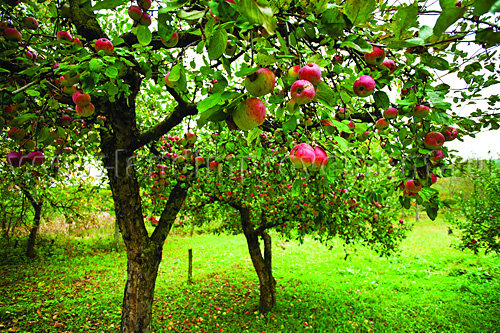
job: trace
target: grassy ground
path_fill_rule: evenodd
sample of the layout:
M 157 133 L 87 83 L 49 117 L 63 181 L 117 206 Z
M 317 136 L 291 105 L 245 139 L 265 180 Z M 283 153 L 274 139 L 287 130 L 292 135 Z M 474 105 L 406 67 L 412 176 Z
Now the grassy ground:
M 226 236 L 201 235 L 193 237 L 171 236 L 167 241 L 157 283 L 154 311 L 154 330 L 158 332 L 331 332 L 500 332 L 500 258 L 496 256 L 477 256 L 451 249 L 446 223 L 422 220 L 405 242 L 399 255 L 389 259 L 379 258 L 368 250 L 360 249 L 346 260 L 342 245 L 336 243 L 331 250 L 313 241 L 307 241 L 303 244 L 287 243 L 282 247 L 274 246 L 274 265 L 278 288 L 278 305 L 272 314 L 262 315 L 255 311 L 258 303 L 258 284 L 246 248 L 243 236 Z M 119 324 L 126 258 L 122 250 L 113 250 L 111 239 L 57 240 L 52 244 L 46 241 L 40 245 L 44 250 L 43 256 L 34 262 L 21 261 L 14 251 L 2 255 L 0 270 L 0 331 L 39 332 L 115 332 Z M 194 285 L 187 285 L 187 252 L 192 247 L 194 255 Z M 274 245 L 283 242 L 275 237 Z

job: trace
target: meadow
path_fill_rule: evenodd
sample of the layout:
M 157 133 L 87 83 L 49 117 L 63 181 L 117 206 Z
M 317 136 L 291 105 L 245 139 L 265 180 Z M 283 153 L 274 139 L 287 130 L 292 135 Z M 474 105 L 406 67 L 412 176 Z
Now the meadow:
M 381 258 L 368 249 L 356 248 L 345 249 L 339 241 L 325 246 L 309 238 L 302 244 L 273 236 L 273 267 L 278 286 L 278 305 L 272 313 L 264 315 L 258 313 L 258 281 L 250 260 L 243 235 L 225 235 L 197 234 L 191 236 L 173 232 L 166 241 L 157 282 L 153 315 L 155 332 L 265 332 L 269 333 L 312 332 L 500 332 L 500 258 L 496 255 L 477 255 L 457 250 L 450 246 L 454 239 L 448 233 L 448 224 L 442 219 L 432 221 L 422 218 L 403 243 L 400 252 L 388 258 Z M 38 245 L 40 256 L 34 260 L 24 259 L 21 245 L 14 249 L 3 242 L 0 256 L 0 332 L 118 332 L 121 304 L 126 275 L 126 256 L 122 247 L 114 247 L 111 228 L 78 237 L 63 235 L 41 237 Z M 193 250 L 193 284 L 187 283 L 187 266 L 188 248 Z

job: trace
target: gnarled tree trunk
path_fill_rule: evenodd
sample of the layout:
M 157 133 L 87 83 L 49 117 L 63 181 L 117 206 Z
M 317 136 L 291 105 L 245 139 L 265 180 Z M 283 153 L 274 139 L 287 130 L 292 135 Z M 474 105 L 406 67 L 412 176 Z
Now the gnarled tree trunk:
M 241 206 L 240 211 L 241 222 L 252 262 L 255 270 L 259 279 L 260 292 L 259 309 L 261 313 L 269 312 L 276 304 L 276 282 L 272 273 L 272 247 L 271 238 L 265 230 L 261 231 L 255 230 L 250 222 L 250 216 L 249 209 Z M 261 249 L 259 243 L 259 236 L 261 237 L 264 243 L 264 255 L 262 255 Z

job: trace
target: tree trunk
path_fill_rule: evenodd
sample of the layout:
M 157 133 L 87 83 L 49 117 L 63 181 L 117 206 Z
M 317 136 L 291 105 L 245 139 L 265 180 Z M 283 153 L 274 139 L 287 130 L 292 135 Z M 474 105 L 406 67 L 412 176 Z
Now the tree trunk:
M 259 279 L 260 292 L 259 309 L 261 313 L 269 312 L 276 304 L 276 282 L 272 274 L 272 248 L 271 237 L 263 230 L 260 235 L 264 242 L 264 257 L 262 254 L 259 244 L 259 234 L 255 231 L 250 222 L 249 208 L 241 208 L 240 213 L 242 226 L 247 242 L 247 244 L 253 265 Z
M 37 234 L 40 226 L 41 218 L 41 213 L 43 205 L 43 200 L 41 200 L 38 203 L 35 198 L 31 194 L 28 190 L 22 188 L 23 193 L 25 194 L 32 206 L 34 210 L 34 215 L 33 222 L 28 239 L 27 246 L 26 256 L 29 258 L 34 258 L 36 255 L 35 246 Z

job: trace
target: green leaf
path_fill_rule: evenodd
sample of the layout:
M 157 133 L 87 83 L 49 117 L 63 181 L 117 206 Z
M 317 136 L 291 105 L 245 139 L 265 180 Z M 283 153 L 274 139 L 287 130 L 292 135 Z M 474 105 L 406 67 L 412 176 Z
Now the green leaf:
M 347 0 L 344 7 L 344 11 L 346 15 L 353 24 L 356 25 L 366 24 L 370 20 L 374 13 L 377 6 L 376 0 Z
M 173 11 L 177 9 L 182 7 L 185 3 L 187 1 L 183 0 L 163 0 L 163 5 L 164 5 L 159 11 L 159 13 Z
M 103 64 L 102 60 L 98 58 L 93 58 L 89 63 L 89 69 L 92 71 L 96 72 L 100 72 L 102 68 Z
M 413 27 L 417 26 L 418 8 L 417 1 L 412 4 L 407 6 L 402 6 L 398 7 L 398 12 L 394 15 L 392 25 L 392 30 L 394 33 L 396 38 L 399 39 L 406 33 L 408 33 L 409 29 Z
M 96 4 L 92 7 L 92 11 L 94 11 L 106 9 L 115 9 L 120 6 L 123 5 L 129 1 L 127 0 L 98 0 Z
M 32 113 L 27 113 L 17 117 L 13 120 L 13 124 L 17 124 L 15 125 L 18 126 L 22 125 L 27 122 L 34 119 L 38 118 L 38 116 L 36 114 Z
M 481 0 L 479 1 L 475 1 L 473 4 L 474 8 L 473 15 L 481 16 L 482 15 L 488 12 L 494 6 L 496 2 L 500 5 L 500 1 L 496 0 Z
M 138 40 L 141 45 L 146 46 L 152 41 L 152 34 L 148 27 L 141 25 L 139 25 L 137 31 L 137 36 Z
M 242 15 L 247 19 L 249 23 L 257 25 L 261 25 L 265 28 L 268 33 L 273 34 L 275 30 L 276 26 L 276 20 L 273 16 L 272 8 L 268 7 L 268 2 L 261 0 L 257 2 L 253 0 L 240 0 L 238 3 L 239 10 Z
M 242 65 L 245 66 L 235 73 L 235 76 L 240 77 L 245 77 L 256 72 L 259 68 L 257 67 L 245 67 L 248 65 L 244 64 Z
M 199 111 L 202 112 L 212 108 L 217 105 L 221 102 L 223 102 L 222 95 L 221 93 L 215 93 L 217 94 L 213 94 L 199 102 L 197 106 Z
M 286 131 L 293 131 L 296 129 L 297 123 L 297 119 L 295 115 L 291 115 L 286 122 L 283 123 L 283 130 Z
M 119 71 L 116 67 L 112 66 L 108 67 L 107 67 L 105 71 L 105 75 L 109 77 L 114 79 L 118 77 Z
M 301 179 L 295 179 L 295 180 L 292 186 L 292 196 L 297 196 L 299 195 L 301 191 L 302 183 Z
M 421 60 L 424 65 L 440 70 L 449 70 L 450 66 L 447 60 L 444 59 L 439 57 L 433 56 L 429 54 L 425 54 L 421 56 Z
M 390 102 L 389 98 L 385 92 L 381 91 L 377 91 L 374 95 L 375 104 L 380 108 L 383 110 L 385 110 L 390 107 Z
M 419 37 L 414 37 L 416 38 L 411 38 L 406 40 L 400 41 L 392 42 L 387 45 L 387 47 L 393 49 L 397 49 L 397 50 L 415 46 L 420 46 L 425 44 L 425 40 Z
M 334 96 L 334 92 L 330 87 L 329 85 L 324 82 L 319 82 L 316 89 L 315 99 L 321 101 L 330 106 L 333 106 L 335 103 Z
M 500 12 L 500 0 L 496 0 L 496 1 L 492 7 L 490 8 L 489 12 L 492 13 Z
M 476 34 L 476 42 L 482 43 L 486 43 L 491 45 L 496 44 L 500 44 L 500 32 L 496 32 L 493 28 L 488 28 L 481 31 Z
M 212 37 L 209 42 L 208 47 L 208 53 L 209 59 L 214 60 L 220 58 L 223 54 L 227 45 L 227 40 L 228 38 L 227 33 L 224 28 L 220 28 L 215 31 Z
M 203 11 L 196 10 L 190 11 L 181 10 L 177 12 L 177 17 L 181 19 L 188 20 L 198 20 L 204 16 L 205 12 Z
M 344 42 L 340 45 L 341 48 L 346 47 L 352 48 L 358 51 L 364 53 L 373 51 L 372 50 L 372 45 L 365 40 L 365 39 L 353 34 L 353 35 L 348 36 Z
M 425 41 L 425 40 L 433 35 L 433 28 L 429 26 L 425 25 L 421 27 L 420 26 L 419 35 L 418 33 L 419 38 L 420 38 Z
M 26 90 L 26 94 L 30 96 L 35 97 L 40 96 L 40 92 L 39 91 L 31 90 Z
M 249 145 L 253 144 L 251 143 L 256 140 L 262 132 L 263 131 L 261 128 L 257 127 L 249 131 L 247 135 L 247 144 Z
M 334 139 L 338 144 L 339 148 L 343 151 L 346 151 L 348 149 L 349 145 L 348 141 L 343 138 L 339 136 L 335 136 Z
M 438 209 L 439 209 L 437 204 L 430 204 L 426 206 L 426 212 L 428 216 L 431 220 L 435 220 L 437 217 L 438 213 Z
M 463 16 L 467 9 L 465 6 L 461 7 L 455 6 L 456 0 L 440 0 L 440 5 L 442 10 L 440 15 L 433 29 L 434 35 L 439 36 L 446 31 L 446 29 L 454 23 Z

